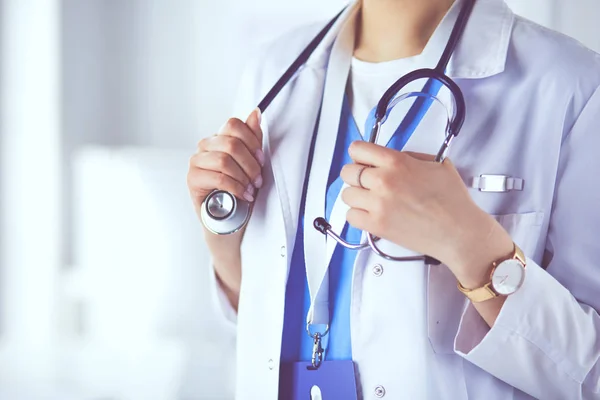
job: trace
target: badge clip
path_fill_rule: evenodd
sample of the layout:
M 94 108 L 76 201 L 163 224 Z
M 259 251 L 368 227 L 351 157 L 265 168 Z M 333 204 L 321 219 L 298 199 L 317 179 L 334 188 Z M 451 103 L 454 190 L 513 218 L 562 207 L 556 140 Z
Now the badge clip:
M 513 191 L 522 191 L 524 187 L 524 179 L 502 175 L 483 174 L 477 177 L 472 177 L 471 187 L 477 189 L 481 192 L 503 193 Z
M 308 369 L 313 370 L 317 370 L 321 365 L 323 360 L 323 356 L 324 350 L 322 346 L 321 339 L 322 339 L 321 334 L 317 332 L 313 337 L 314 342 L 313 346 L 312 359 L 312 366 L 309 366 Z

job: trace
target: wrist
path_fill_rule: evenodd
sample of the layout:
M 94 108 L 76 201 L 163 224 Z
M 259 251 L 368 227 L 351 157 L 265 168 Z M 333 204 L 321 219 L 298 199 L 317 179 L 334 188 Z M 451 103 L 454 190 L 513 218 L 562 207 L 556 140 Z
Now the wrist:
M 227 298 L 229 302 L 233 309 L 237 312 L 238 310 L 239 298 L 241 283 L 236 287 L 238 288 L 233 288 L 225 283 L 221 278 L 215 268 L 215 274 L 217 283 Z
M 212 259 L 212 266 L 219 285 L 230 299 L 238 297 L 241 285 L 241 247 L 242 233 L 238 232 L 228 235 L 216 235 L 205 229 L 205 235 L 206 243 Z
M 514 245 L 511 237 L 495 219 L 482 211 L 483 215 L 479 216 L 475 224 L 477 228 L 469 230 L 469 234 L 464 236 L 453 249 L 451 256 L 447 264 L 463 287 L 469 289 L 473 289 L 481 287 L 490 282 L 490 277 L 493 262 L 509 255 L 513 251 Z

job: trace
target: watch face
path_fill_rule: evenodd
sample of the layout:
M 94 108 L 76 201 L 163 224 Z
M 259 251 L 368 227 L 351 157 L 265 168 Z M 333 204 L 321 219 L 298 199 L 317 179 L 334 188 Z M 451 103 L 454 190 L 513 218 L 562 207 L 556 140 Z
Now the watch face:
M 495 291 L 501 295 L 510 295 L 517 291 L 523 283 L 525 276 L 525 267 L 518 261 L 513 259 L 511 260 L 507 260 L 499 264 L 495 270 L 492 277 L 492 284 Z

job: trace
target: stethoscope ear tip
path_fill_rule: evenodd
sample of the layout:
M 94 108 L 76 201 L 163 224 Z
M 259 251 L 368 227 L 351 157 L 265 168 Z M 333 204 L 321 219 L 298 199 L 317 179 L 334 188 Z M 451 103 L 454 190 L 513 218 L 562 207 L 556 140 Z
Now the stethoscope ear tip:
M 428 256 L 424 256 L 424 262 L 426 265 L 433 266 L 437 266 L 441 265 L 441 262 L 438 260 L 432 257 Z
M 315 229 L 325 235 L 327 234 L 327 231 L 331 229 L 331 225 L 322 217 L 319 217 L 314 220 L 313 225 Z

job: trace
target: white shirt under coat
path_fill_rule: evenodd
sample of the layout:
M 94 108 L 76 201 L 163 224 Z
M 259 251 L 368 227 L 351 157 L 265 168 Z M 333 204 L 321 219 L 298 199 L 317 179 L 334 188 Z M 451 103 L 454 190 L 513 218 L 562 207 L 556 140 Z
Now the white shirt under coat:
M 352 290 L 351 327 L 353 356 L 360 372 L 359 381 L 363 398 L 475 400 L 544 399 L 555 400 L 600 399 L 600 178 L 600 56 L 566 37 L 514 15 L 503 0 L 477 0 L 465 33 L 446 72 L 464 91 L 468 114 L 461 133 L 454 143 L 449 155 L 467 185 L 480 174 L 500 174 L 525 180 L 524 190 L 493 194 L 470 189 L 474 201 L 488 213 L 495 216 L 529 258 L 524 286 L 507 300 L 493 328 L 489 328 L 456 287 L 456 280 L 446 266 L 426 267 L 421 263 L 394 263 L 379 258 L 369 251 L 362 251 L 356 258 Z M 291 261 L 309 147 L 319 107 L 323 103 L 314 168 L 328 174 L 352 52 L 343 36 L 356 12 L 357 2 L 339 20 L 321 45 L 265 113 L 262 124 L 267 162 L 263 170 L 264 186 L 260 191 L 242 246 L 243 276 L 238 315 L 230 309 L 210 270 L 214 291 L 214 311 L 220 319 L 223 341 L 237 335 L 236 399 L 277 399 L 286 281 Z M 236 115 L 244 119 L 324 24 L 305 27 L 277 40 L 260 55 L 243 76 Z M 416 65 L 434 68 L 451 32 L 459 8 L 454 6 L 435 32 Z M 444 135 L 435 119 L 421 124 L 405 148 L 435 155 Z M 313 239 L 318 255 L 330 252 L 323 236 Z M 388 242 L 382 247 L 400 256 L 414 253 Z M 343 224 L 344 206 L 338 205 L 331 218 Z M 308 268 L 322 269 L 324 255 L 318 263 L 308 263 Z M 423 278 L 411 281 L 410 273 Z M 309 206 L 307 218 L 314 216 Z

